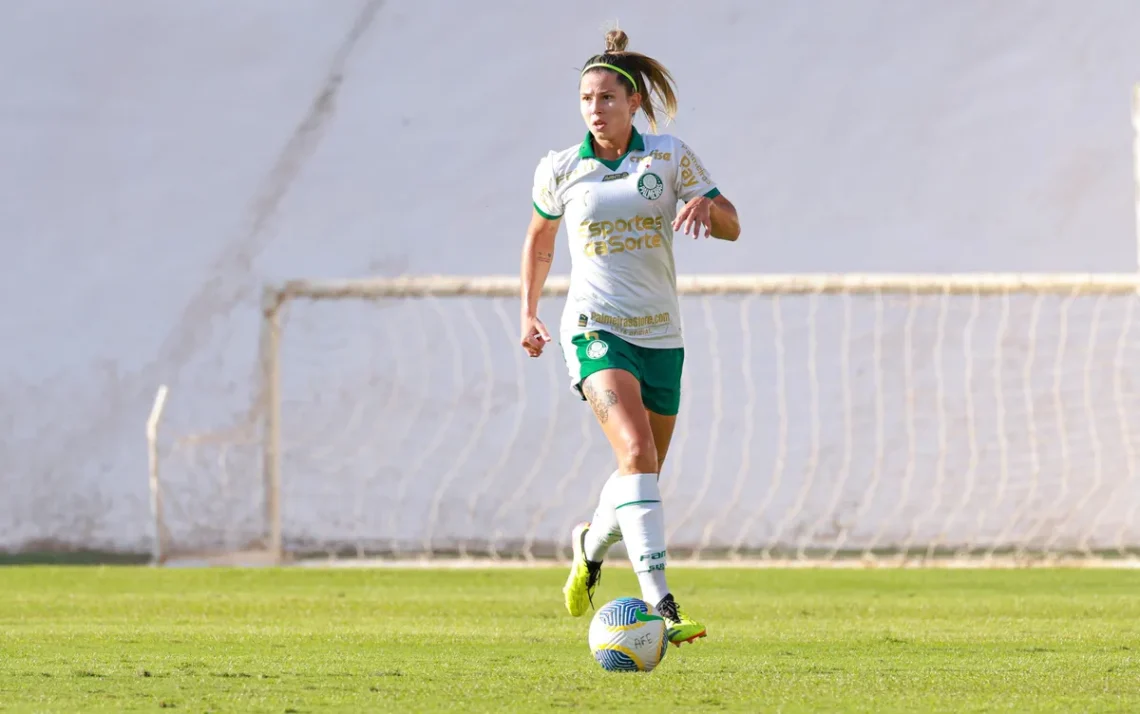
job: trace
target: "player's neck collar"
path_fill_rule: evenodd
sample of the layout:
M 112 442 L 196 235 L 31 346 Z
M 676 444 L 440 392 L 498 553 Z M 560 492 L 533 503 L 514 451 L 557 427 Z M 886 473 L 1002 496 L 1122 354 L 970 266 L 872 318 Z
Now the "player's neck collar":
M 619 162 L 624 159 L 626 155 L 633 151 L 645 151 L 645 146 L 643 138 L 635 127 L 632 127 L 632 133 L 627 151 L 618 160 Z M 586 136 L 580 147 L 579 152 L 579 158 L 590 158 L 597 159 L 595 152 L 591 133 L 588 130 Z

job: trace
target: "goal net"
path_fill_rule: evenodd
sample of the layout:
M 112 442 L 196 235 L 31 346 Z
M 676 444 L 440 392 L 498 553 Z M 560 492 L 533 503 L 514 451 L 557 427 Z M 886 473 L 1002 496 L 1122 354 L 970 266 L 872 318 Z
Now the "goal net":
M 661 478 L 671 556 L 683 560 L 946 562 L 1135 560 L 1140 550 L 1138 454 L 1140 390 L 1139 278 L 1128 275 L 980 275 L 796 275 L 692 276 L 679 279 L 686 349 L 681 415 Z M 160 529 L 163 555 L 251 550 L 295 556 L 327 555 L 384 558 L 566 559 L 571 525 L 588 517 L 615 462 L 589 408 L 572 392 L 558 346 L 531 360 L 518 345 L 518 278 L 438 278 L 333 282 L 296 281 L 272 292 L 266 304 L 261 387 L 252 428 L 210 440 L 173 440 L 162 445 Z M 539 313 L 555 335 L 568 282 L 551 277 Z

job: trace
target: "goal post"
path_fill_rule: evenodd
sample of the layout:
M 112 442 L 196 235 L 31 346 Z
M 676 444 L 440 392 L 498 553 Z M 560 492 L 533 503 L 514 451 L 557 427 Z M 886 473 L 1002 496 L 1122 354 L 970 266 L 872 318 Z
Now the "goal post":
M 681 415 L 661 478 L 670 551 L 675 563 L 1135 563 L 1140 560 L 1140 479 L 1137 458 L 1140 398 L 1140 328 L 1134 326 L 1140 278 L 1133 274 L 763 274 L 679 276 L 686 349 Z M 588 517 L 614 460 L 589 411 L 571 390 L 558 345 L 531 360 L 518 345 L 518 278 L 513 276 L 429 276 L 337 281 L 294 280 L 265 292 L 258 429 L 253 438 L 229 451 L 225 499 L 236 499 L 228 525 L 243 535 L 219 542 L 225 523 L 165 528 L 172 554 L 180 550 L 176 532 L 197 540 L 187 552 L 261 548 L 271 557 L 354 557 L 401 561 L 560 561 L 569 557 L 569 527 Z M 163 464 L 164 493 L 192 501 L 196 489 L 218 496 L 199 448 L 190 446 Z M 547 280 L 539 314 L 555 335 L 569 280 L 557 275 Z M 193 479 L 179 463 L 198 462 Z M 197 510 L 188 504 L 179 513 L 192 521 Z

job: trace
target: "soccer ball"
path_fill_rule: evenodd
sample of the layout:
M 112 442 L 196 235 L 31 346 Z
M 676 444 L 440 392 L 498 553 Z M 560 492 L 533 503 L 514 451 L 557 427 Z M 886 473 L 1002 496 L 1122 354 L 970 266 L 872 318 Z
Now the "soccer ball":
M 597 662 L 607 671 L 649 672 L 653 670 L 664 658 L 669 644 L 666 623 L 646 602 L 637 598 L 627 597 L 613 600 L 598 610 L 592 620 L 589 631 L 589 646 Z

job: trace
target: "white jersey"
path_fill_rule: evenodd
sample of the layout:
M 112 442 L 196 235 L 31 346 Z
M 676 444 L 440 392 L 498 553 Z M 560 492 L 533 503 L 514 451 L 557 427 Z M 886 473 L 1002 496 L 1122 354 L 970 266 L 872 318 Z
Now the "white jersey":
M 683 346 L 676 283 L 672 227 L 679 201 L 686 202 L 700 196 L 714 197 L 720 193 L 696 155 L 681 140 L 669 135 L 642 135 L 634 129 L 627 155 L 616 161 L 597 159 L 589 134 L 581 145 L 546 155 L 537 166 L 532 197 L 535 208 L 548 219 L 565 218 L 571 252 L 571 272 L 569 293 L 560 328 L 563 337 L 593 330 L 609 331 L 634 344 L 647 347 L 670 348 Z

